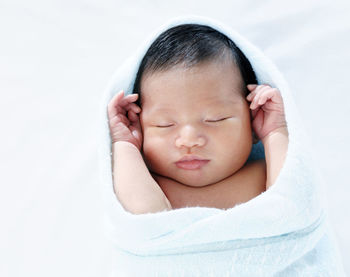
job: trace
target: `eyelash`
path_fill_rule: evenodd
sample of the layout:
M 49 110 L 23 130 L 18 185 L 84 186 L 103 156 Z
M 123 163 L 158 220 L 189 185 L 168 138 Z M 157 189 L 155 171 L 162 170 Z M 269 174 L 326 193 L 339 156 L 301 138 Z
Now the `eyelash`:
M 156 127 L 160 128 L 164 128 L 173 126 L 173 124 L 169 124 L 171 125 L 163 125 L 165 126 L 157 125 Z
M 224 117 L 226 118 L 222 118 L 217 120 L 204 120 L 207 122 L 211 123 L 223 121 L 229 118 L 230 117 Z M 175 124 L 170 124 L 168 125 L 156 125 L 156 127 L 161 128 L 165 128 L 173 126 Z
M 224 117 L 226 118 L 222 118 L 217 120 L 206 120 L 206 122 L 217 122 L 222 121 L 229 118 L 230 117 Z

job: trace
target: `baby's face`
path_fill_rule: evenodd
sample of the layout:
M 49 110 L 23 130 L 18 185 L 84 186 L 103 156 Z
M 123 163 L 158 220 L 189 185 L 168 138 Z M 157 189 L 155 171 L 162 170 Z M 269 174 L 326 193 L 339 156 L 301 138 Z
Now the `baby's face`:
M 140 117 L 143 134 L 143 154 L 148 168 L 155 173 L 175 180 L 185 185 L 196 187 L 200 187 L 215 183 L 233 174 L 243 166 L 249 156 L 252 145 L 252 136 L 249 106 L 243 94 L 243 81 L 237 67 L 230 62 L 210 62 L 187 69 L 179 66 L 164 72 L 157 72 L 143 77 L 141 83 L 141 96 L 142 110 Z M 184 162 L 178 162 L 182 159 L 192 160 Z

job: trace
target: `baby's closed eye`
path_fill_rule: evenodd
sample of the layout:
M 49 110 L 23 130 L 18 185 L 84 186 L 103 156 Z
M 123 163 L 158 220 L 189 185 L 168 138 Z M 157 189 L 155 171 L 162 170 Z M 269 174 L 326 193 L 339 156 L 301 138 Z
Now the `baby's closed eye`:
M 169 123 L 167 124 L 159 124 L 155 125 L 155 127 L 162 128 L 170 127 L 174 125 L 175 124 Z
M 232 116 L 229 116 L 225 117 L 214 117 L 203 120 L 206 122 L 212 123 L 224 121 L 230 118 L 232 118 Z M 162 128 L 164 128 L 174 126 L 174 124 L 172 123 L 158 123 L 160 124 L 155 124 L 155 127 Z
M 204 120 L 207 122 L 218 122 L 223 121 L 227 119 L 232 118 L 232 116 L 227 116 L 229 117 L 224 117 L 212 118 Z

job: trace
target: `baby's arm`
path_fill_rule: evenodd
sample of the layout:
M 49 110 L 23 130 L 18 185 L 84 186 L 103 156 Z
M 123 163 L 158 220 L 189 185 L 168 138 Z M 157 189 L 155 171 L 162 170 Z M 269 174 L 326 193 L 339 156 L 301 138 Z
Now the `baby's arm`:
M 114 187 L 116 195 L 124 208 L 134 214 L 153 213 L 165 210 L 171 210 L 171 206 L 170 203 L 159 186 L 151 175 L 143 160 L 142 156 L 138 148 L 134 145 L 128 142 L 122 141 L 113 143 L 113 165 Z
M 112 163 L 114 188 L 116 195 L 120 202 L 126 210 L 134 214 L 153 213 L 171 209 L 170 203 L 159 186 L 153 178 L 144 162 L 140 151 L 142 143 L 142 133 L 138 115 L 137 114 L 142 110 L 134 103 L 139 95 L 135 94 L 129 95 L 124 97 L 124 92 L 120 92 L 112 99 L 108 105 L 108 110 L 109 124 L 112 141 Z
M 288 132 L 286 127 L 280 128 L 272 132 L 261 140 L 264 146 L 265 152 L 266 166 L 267 174 L 266 189 L 268 189 L 275 181 L 283 165 L 286 156 L 288 145 Z
M 247 96 L 247 100 L 252 102 L 250 106 L 252 110 L 252 115 L 253 119 L 252 123 L 253 129 L 256 134 L 261 140 L 264 146 L 266 162 L 266 171 L 267 176 L 266 185 L 267 190 L 275 181 L 283 165 L 286 156 L 288 145 L 288 132 L 287 125 L 285 120 L 283 100 L 278 89 L 276 88 L 272 88 L 267 85 L 248 85 L 248 89 L 252 92 Z

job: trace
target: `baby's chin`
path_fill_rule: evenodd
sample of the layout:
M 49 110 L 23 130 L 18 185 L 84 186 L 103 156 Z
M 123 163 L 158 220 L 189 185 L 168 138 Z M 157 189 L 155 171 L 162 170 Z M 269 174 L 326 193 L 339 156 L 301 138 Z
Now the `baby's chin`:
M 223 180 L 229 176 L 213 176 L 210 178 L 203 176 L 198 176 L 195 174 L 188 176 L 189 174 L 184 175 L 170 176 L 168 177 L 186 186 L 191 187 L 196 187 L 198 188 L 208 186 L 219 182 Z

